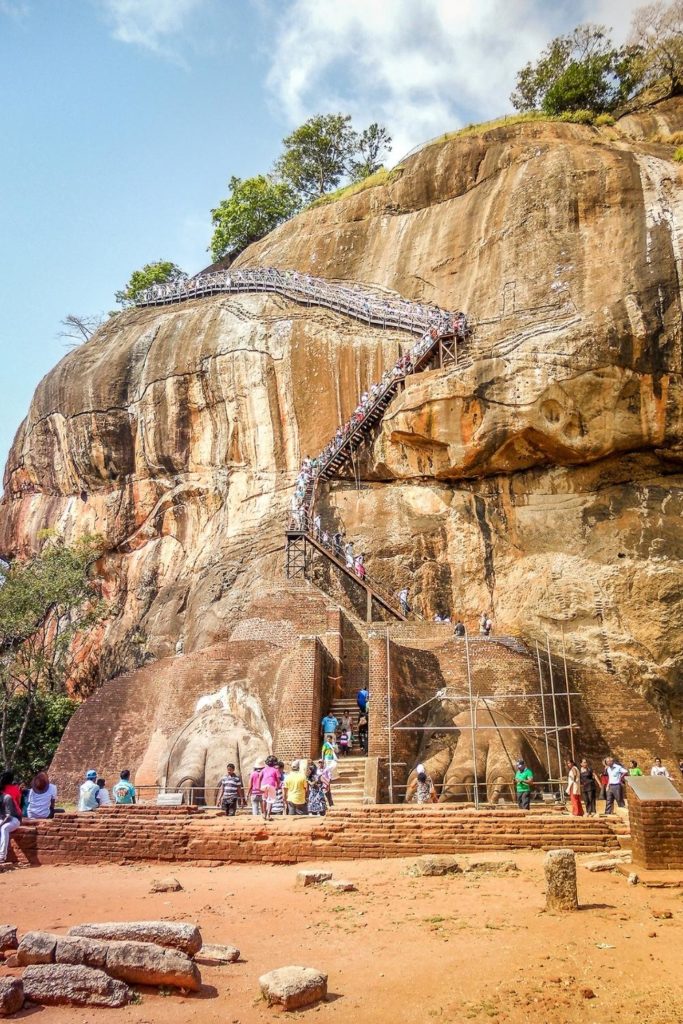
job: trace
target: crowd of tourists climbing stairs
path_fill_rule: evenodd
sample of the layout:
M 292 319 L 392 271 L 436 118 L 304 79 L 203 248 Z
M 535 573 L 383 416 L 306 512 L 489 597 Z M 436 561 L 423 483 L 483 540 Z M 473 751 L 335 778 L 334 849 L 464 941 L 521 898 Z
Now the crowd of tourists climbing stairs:
M 341 532 L 331 534 L 323 528 L 314 508 L 319 484 L 353 463 L 355 453 L 381 422 L 387 408 L 410 375 L 434 366 L 458 364 L 459 348 L 471 332 L 463 312 L 450 312 L 435 306 L 410 301 L 372 286 L 333 282 L 294 271 L 271 268 L 245 268 L 212 271 L 169 283 L 154 285 L 140 294 L 135 302 L 139 306 L 158 306 L 224 293 L 251 292 L 273 292 L 302 304 L 323 306 L 376 327 L 397 329 L 418 337 L 417 342 L 385 371 L 380 381 L 370 386 L 361 396 L 354 412 L 317 457 L 305 459 L 296 484 L 287 529 L 287 576 L 307 574 L 309 546 L 316 550 L 366 591 L 366 619 L 372 620 L 373 601 L 397 619 L 403 620 L 417 614 L 409 608 L 407 591 L 394 595 L 368 575 L 363 553 L 354 553 L 352 543 L 343 539 Z

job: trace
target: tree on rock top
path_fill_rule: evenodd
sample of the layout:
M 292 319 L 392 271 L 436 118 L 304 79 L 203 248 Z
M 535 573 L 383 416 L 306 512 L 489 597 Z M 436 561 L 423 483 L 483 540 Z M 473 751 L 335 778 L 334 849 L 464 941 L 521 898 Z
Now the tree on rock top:
M 117 291 L 115 295 L 117 303 L 125 306 L 135 302 L 143 291 L 155 284 L 170 283 L 177 283 L 188 276 L 174 262 L 160 260 L 145 265 L 140 269 L 134 271 L 124 289 Z
M 229 182 L 230 195 L 211 211 L 215 229 L 209 247 L 214 260 L 218 260 L 228 256 L 236 256 L 250 244 L 258 240 L 294 214 L 300 207 L 300 201 L 291 186 L 285 182 L 279 182 L 270 175 L 259 175 L 245 180 L 233 175 Z
M 305 201 L 313 201 L 336 189 L 345 177 L 355 181 L 361 180 L 379 169 L 382 158 L 390 148 L 391 139 L 385 129 L 374 123 L 359 135 L 352 127 L 351 116 L 338 113 L 313 116 L 283 140 L 285 151 L 275 164 L 275 173 Z
M 638 67 L 644 88 L 659 85 L 664 95 L 675 95 L 683 92 L 683 0 L 675 0 L 669 5 L 659 2 L 649 4 L 636 10 L 633 17 L 629 42 L 638 52 Z
M 570 35 L 556 37 L 547 46 L 536 63 L 528 63 L 517 75 L 516 89 L 511 96 L 511 101 L 516 109 L 523 111 L 538 109 L 549 115 L 557 115 L 568 111 L 589 110 L 600 112 L 612 110 L 632 94 L 638 83 L 635 48 L 615 48 L 605 26 L 586 24 L 578 26 Z

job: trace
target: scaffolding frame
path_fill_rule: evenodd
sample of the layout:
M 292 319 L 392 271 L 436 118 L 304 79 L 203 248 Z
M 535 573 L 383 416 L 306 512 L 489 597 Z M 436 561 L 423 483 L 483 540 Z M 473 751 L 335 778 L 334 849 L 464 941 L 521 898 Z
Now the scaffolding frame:
M 390 802 L 393 803 L 393 732 L 400 731 L 444 733 L 449 732 L 470 733 L 472 746 L 474 807 L 478 810 L 482 803 L 477 769 L 476 736 L 479 731 L 496 731 L 502 740 L 501 731 L 519 731 L 525 733 L 541 733 L 545 742 L 547 783 L 553 786 L 563 786 L 563 773 L 560 734 L 568 732 L 572 759 L 575 751 L 574 730 L 579 725 L 572 720 L 571 697 L 581 696 L 578 691 L 570 691 L 563 628 L 562 657 L 564 668 L 565 690 L 558 693 L 555 686 L 549 635 L 545 634 L 548 663 L 550 690 L 545 689 L 539 644 L 535 641 L 540 693 L 512 693 L 482 694 L 473 691 L 470 655 L 470 639 L 466 627 L 463 638 L 451 636 L 451 641 L 464 639 L 467 680 L 467 693 L 453 694 L 445 687 L 392 723 L 391 705 L 390 635 L 387 627 L 386 636 L 388 719 L 388 749 L 390 792 Z M 401 724 L 434 701 L 445 699 L 468 704 L 471 724 L 460 726 L 418 726 Z M 487 702 L 536 699 L 541 698 L 542 724 L 530 723 L 510 725 L 500 725 L 495 722 L 494 715 Z M 492 725 L 478 725 L 477 712 L 480 700 L 484 705 L 491 719 Z M 567 700 L 567 724 L 559 724 L 557 702 L 558 697 Z M 553 779 L 550 742 L 552 735 L 555 739 L 558 773 Z M 553 724 L 549 724 L 546 712 L 546 698 L 550 701 Z M 503 742 L 506 755 L 512 764 L 509 753 Z

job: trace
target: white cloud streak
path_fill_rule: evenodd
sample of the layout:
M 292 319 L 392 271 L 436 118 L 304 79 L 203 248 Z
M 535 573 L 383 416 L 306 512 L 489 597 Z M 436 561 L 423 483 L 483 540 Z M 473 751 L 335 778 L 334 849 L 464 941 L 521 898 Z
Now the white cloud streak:
M 177 59 L 177 55 L 170 45 L 171 41 L 182 33 L 193 15 L 205 0 L 99 0 L 99 4 L 111 29 L 112 37 L 120 42 L 133 45 L 152 52 L 158 55 Z
M 394 138 L 393 159 L 398 159 L 415 144 L 462 125 L 465 121 L 488 119 L 511 110 L 509 99 L 517 70 L 536 57 L 551 38 L 582 21 L 605 22 L 615 29 L 615 39 L 624 38 L 636 0 L 582 0 L 574 5 L 548 4 L 540 0 L 332 0 L 292 0 L 286 8 L 278 6 L 272 60 L 266 84 L 286 121 L 295 125 L 314 113 L 341 110 L 351 113 L 361 127 L 375 119 L 387 125 Z

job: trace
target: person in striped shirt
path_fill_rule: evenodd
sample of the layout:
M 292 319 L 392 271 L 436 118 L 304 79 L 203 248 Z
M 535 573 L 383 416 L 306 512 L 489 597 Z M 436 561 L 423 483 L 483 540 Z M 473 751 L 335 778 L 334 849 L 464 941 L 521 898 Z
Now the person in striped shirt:
M 228 763 L 226 767 L 226 775 L 220 778 L 217 804 L 222 807 L 227 816 L 234 816 L 239 802 L 244 802 L 244 792 L 241 777 L 236 773 L 234 764 Z

